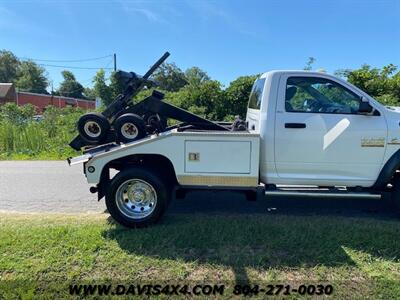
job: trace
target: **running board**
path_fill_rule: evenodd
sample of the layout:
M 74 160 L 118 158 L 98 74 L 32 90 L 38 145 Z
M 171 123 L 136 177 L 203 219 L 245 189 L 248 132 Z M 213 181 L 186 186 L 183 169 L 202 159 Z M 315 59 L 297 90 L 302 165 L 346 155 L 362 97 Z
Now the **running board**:
M 348 198 L 357 199 L 355 198 L 364 199 L 382 199 L 382 194 L 376 194 L 365 192 L 354 193 L 350 192 L 332 192 L 326 191 L 328 192 L 308 191 L 296 191 L 276 190 L 269 190 L 265 191 L 265 196 L 283 196 L 298 197 L 321 198 Z

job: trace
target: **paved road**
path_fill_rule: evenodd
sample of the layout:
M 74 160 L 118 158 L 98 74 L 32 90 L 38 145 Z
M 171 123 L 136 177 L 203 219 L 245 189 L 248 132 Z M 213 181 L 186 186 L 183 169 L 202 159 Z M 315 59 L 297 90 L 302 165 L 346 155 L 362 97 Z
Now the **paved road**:
M 7 210 L 27 212 L 41 212 L 45 211 L 66 212 L 70 213 L 79 212 L 100 211 L 104 210 L 104 203 L 96 201 L 96 196 L 88 191 L 88 185 L 82 172 L 82 166 L 80 165 L 69 167 L 66 161 L 4 161 L 0 163 L 0 210 Z
M 81 165 L 69 167 L 65 161 L 0 161 L 0 210 L 24 212 L 59 212 L 70 213 L 105 212 L 104 200 L 98 202 L 96 195 L 89 193 L 88 185 L 83 174 Z M 301 214 L 336 214 L 349 216 L 360 215 L 379 217 L 393 216 L 393 212 L 387 201 L 365 200 L 350 200 L 346 199 L 332 200 L 325 199 L 271 198 L 264 202 L 247 202 L 242 195 L 231 192 L 190 192 L 185 199 L 174 201 L 169 209 L 169 213 L 224 213 Z

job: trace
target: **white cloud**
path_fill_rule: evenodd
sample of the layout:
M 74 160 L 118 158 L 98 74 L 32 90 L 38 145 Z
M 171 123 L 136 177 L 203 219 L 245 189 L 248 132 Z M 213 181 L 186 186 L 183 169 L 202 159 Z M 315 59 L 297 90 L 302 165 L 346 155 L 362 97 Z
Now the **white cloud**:
M 156 22 L 160 22 L 162 19 L 156 14 L 150 10 L 149 9 L 141 8 L 137 8 L 131 7 L 133 8 L 128 8 L 128 11 L 140 14 L 144 16 L 150 21 Z
M 157 12 L 156 12 L 154 8 L 150 10 L 150 7 L 152 3 L 150 2 L 145 2 L 137 1 L 129 2 L 121 0 L 117 0 L 116 2 L 120 4 L 125 13 L 132 15 L 139 15 L 147 19 L 148 21 L 156 23 L 169 23 L 166 19 L 161 16 L 162 15 Z M 158 5 L 156 5 L 157 9 L 158 9 L 162 6 Z

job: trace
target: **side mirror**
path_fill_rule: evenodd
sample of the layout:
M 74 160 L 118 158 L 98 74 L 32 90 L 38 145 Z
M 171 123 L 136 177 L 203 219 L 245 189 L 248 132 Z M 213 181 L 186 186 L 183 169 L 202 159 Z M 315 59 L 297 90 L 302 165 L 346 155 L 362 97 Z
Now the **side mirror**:
M 369 114 L 373 112 L 373 108 L 370 104 L 367 98 L 363 96 L 361 99 L 359 106 L 358 112 L 361 114 Z

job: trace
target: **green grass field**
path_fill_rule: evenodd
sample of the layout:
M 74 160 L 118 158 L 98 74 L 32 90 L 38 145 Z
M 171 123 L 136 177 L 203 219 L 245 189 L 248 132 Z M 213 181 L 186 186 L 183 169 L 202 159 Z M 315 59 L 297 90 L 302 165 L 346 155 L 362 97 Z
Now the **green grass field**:
M 115 224 L 105 215 L 46 215 L 4 214 L 0 215 L 0 298 L 16 297 L 20 299 L 41 298 L 68 297 L 67 285 L 71 283 L 126 283 L 135 284 L 140 282 L 165 284 L 170 283 L 190 284 L 205 283 L 213 284 L 224 283 L 231 291 L 236 283 L 264 286 L 271 283 L 289 284 L 295 286 L 302 284 L 333 284 L 334 290 L 331 299 L 400 299 L 400 222 L 396 220 L 386 220 L 329 216 L 235 215 L 167 215 L 159 225 L 139 230 L 127 230 Z M 231 298 L 231 292 L 226 292 L 222 298 Z M 253 298 L 264 298 L 259 295 Z

